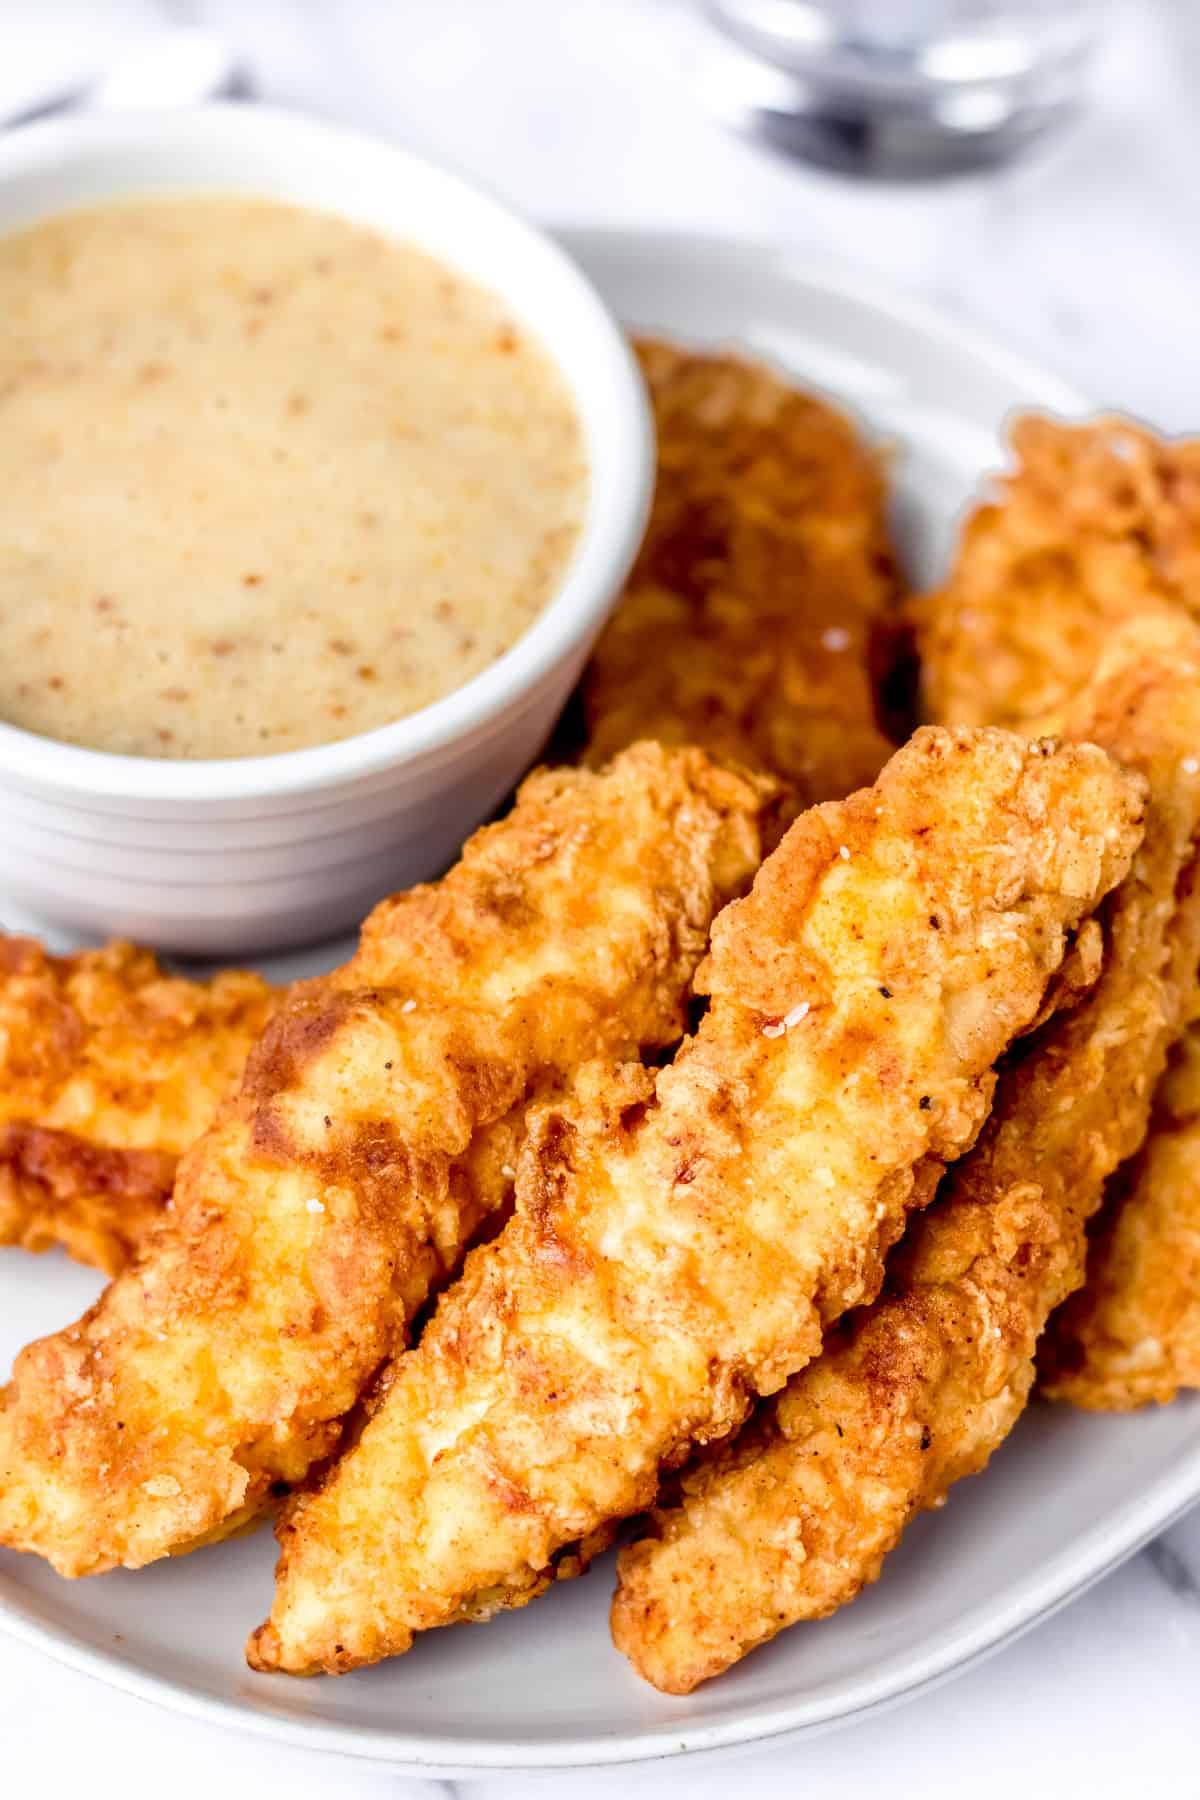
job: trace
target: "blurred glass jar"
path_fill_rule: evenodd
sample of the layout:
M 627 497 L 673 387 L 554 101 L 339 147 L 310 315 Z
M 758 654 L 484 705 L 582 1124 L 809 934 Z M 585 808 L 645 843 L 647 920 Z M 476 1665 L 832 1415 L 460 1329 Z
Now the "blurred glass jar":
M 1085 92 L 1088 67 L 1110 9 L 1109 0 L 696 0 L 708 33 L 701 66 L 706 96 L 726 118 L 785 152 L 843 170 L 881 176 L 918 177 L 951 173 L 1004 160 L 1073 117 Z

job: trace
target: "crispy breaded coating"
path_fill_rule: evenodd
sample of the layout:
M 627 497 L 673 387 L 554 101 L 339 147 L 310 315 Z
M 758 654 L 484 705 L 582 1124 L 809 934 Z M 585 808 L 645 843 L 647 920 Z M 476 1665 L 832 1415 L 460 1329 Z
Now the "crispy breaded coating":
M 928 712 L 956 723 L 1020 724 L 1036 718 L 1084 684 L 1120 621 L 1179 612 L 1200 619 L 1200 442 L 1165 441 L 1124 419 L 1104 419 L 1080 428 L 1027 417 L 1012 432 L 1019 465 L 1003 484 L 998 504 L 981 508 L 968 524 L 955 570 L 945 588 L 919 602 L 916 608 Z M 1159 1184 L 1153 1204 L 1139 1185 L 1137 1207 L 1126 1232 L 1117 1225 L 1122 1199 L 1133 1197 L 1118 1181 L 1089 1256 L 1088 1289 L 1103 1297 L 1102 1312 L 1117 1332 L 1139 1332 L 1149 1356 L 1157 1337 L 1164 1394 L 1170 1389 L 1173 1348 L 1167 1334 L 1172 1305 L 1149 1229 L 1163 1238 L 1163 1257 L 1190 1239 L 1190 1206 L 1186 1186 Z M 1115 1367 L 1103 1345 L 1108 1326 L 1080 1329 L 1092 1306 L 1083 1296 L 1050 1325 L 1041 1353 L 1058 1394 L 1097 1406 Z M 1181 1358 L 1189 1358 L 1187 1315 L 1178 1313 Z M 1160 1299 L 1157 1332 L 1139 1313 Z M 1177 1227 L 1171 1213 L 1175 1195 L 1181 1204 Z M 1156 1283 L 1145 1295 L 1139 1291 L 1144 1278 Z M 1093 1346 L 1101 1363 L 1089 1370 Z
M 848 419 L 825 402 L 795 389 L 764 366 L 740 357 L 697 353 L 645 339 L 636 346 L 652 399 L 658 434 L 657 488 L 647 535 L 625 595 L 594 651 L 582 688 L 591 762 L 640 737 L 699 744 L 715 756 L 770 770 L 786 784 L 779 811 L 785 823 L 806 805 L 842 796 L 874 779 L 892 747 L 878 726 L 872 651 L 897 606 L 898 580 L 886 524 L 883 459 L 863 442 Z
M 517 1211 L 499 1237 L 474 1253 L 411 1354 L 397 1358 L 371 1418 L 317 1495 L 299 1499 L 284 1523 L 275 1607 L 249 1648 L 255 1667 L 338 1672 L 407 1648 L 415 1631 L 521 1604 L 545 1587 L 564 1555 L 574 1566 L 613 1522 L 652 1501 L 662 1467 L 739 1425 L 755 1396 L 772 1392 L 818 1351 L 826 1324 L 876 1293 L 886 1252 L 930 1193 L 943 1162 L 968 1148 L 988 1111 L 996 1057 L 1035 1017 L 1073 931 L 1124 872 L 1140 836 L 1141 788 L 1096 750 L 1029 746 L 1006 734 L 924 731 L 890 761 L 875 787 L 802 816 L 761 870 L 749 897 L 721 914 L 698 984 L 712 999 L 697 1034 L 660 1073 L 595 1064 L 574 1101 L 538 1110 L 519 1166 Z
M 1150 1134 L 1139 1156 L 1116 1175 L 1106 1198 L 1101 1228 L 1089 1246 L 1087 1282 L 1060 1311 L 1038 1354 L 1041 1389 L 1052 1397 L 1096 1411 L 1129 1410 L 1152 1402 L 1167 1403 L 1183 1388 L 1200 1388 L 1200 1029 L 1194 1024 L 1177 1045 L 1174 1058 L 1156 1093 Z
M 660 434 L 660 481 L 647 543 L 629 593 L 599 645 L 585 681 L 594 736 L 587 755 L 593 766 L 640 735 L 679 745 L 695 740 L 737 761 L 779 769 L 792 784 L 772 812 L 773 831 L 807 801 L 836 797 L 874 777 L 891 748 L 876 727 L 870 634 L 893 607 L 896 583 L 886 532 L 881 464 L 838 412 L 784 385 L 762 367 L 731 357 L 705 357 L 646 341 L 638 349 L 651 386 Z M 0 1057 L 0 1241 L 37 1249 L 60 1241 L 77 1257 L 115 1274 L 146 1236 L 170 1194 L 176 1158 L 210 1121 L 265 1020 L 268 992 L 253 976 L 221 976 L 212 984 L 169 983 L 149 956 L 123 945 L 69 959 L 49 959 L 32 945 L 6 955 L 0 940 L 0 1039 L 75 1076 L 65 1104 L 53 1082 L 34 1089 Z M 82 1097 L 79 1063 L 101 1087 Z
M 953 571 L 945 587 L 915 603 L 926 716 L 963 725 L 1026 726 L 1065 704 L 1089 678 L 1110 635 L 1124 620 L 1179 606 L 1200 617 L 1200 442 L 1165 442 L 1129 420 L 1110 416 L 1079 427 L 1037 415 L 1017 420 L 1010 435 L 1017 466 L 998 482 L 995 500 L 974 510 L 965 527 Z
M 297 1481 L 337 1444 L 342 1419 L 478 1224 L 508 1197 L 520 1111 L 591 1053 L 633 1054 L 676 1038 L 685 1027 L 687 991 L 716 908 L 747 885 L 758 861 L 762 787 L 713 766 L 701 753 L 639 745 L 602 772 L 541 772 L 524 783 L 510 817 L 476 835 L 445 879 L 381 903 L 365 924 L 356 957 L 330 977 L 296 987 L 251 1055 L 240 1089 L 180 1165 L 170 1223 L 79 1323 L 22 1351 L 0 1413 L 0 1542 L 38 1552 L 69 1576 L 137 1565 L 228 1533 L 269 1503 L 273 1483 Z
M 167 975 L 152 955 L 122 942 L 57 958 L 30 940 L 0 936 L 0 1242 L 39 1251 L 59 1243 L 78 1259 L 112 1273 L 123 1267 L 148 1235 L 169 1199 L 178 1155 L 212 1122 L 219 1101 L 236 1080 L 278 997 L 267 981 L 249 972 L 224 972 L 205 982 Z
M 832 1333 L 823 1352 L 734 1442 L 686 1472 L 674 1504 L 655 1516 L 653 1534 L 621 1553 L 613 1637 L 641 1674 L 665 1692 L 687 1693 L 792 1623 L 826 1616 L 878 1576 L 884 1559 L 918 1511 L 939 1504 L 954 1481 L 981 1470 L 1021 1413 L 1033 1381 L 1035 1345 L 1051 1311 L 1083 1278 L 1085 1223 L 1113 1170 L 1142 1141 L 1154 1084 L 1187 1004 L 1200 952 L 1200 897 L 1196 867 L 1200 774 L 1186 766 L 1200 727 L 1200 632 L 1182 615 L 1128 626 L 1109 647 L 1093 686 L 1062 722 L 1067 733 L 1099 742 L 1146 775 L 1149 792 L 1145 837 L 1132 871 L 1105 910 L 1105 965 L 1091 994 L 1052 1019 L 1001 1071 L 993 1112 L 976 1149 L 949 1172 L 934 1206 L 915 1224 L 892 1260 L 883 1298 Z

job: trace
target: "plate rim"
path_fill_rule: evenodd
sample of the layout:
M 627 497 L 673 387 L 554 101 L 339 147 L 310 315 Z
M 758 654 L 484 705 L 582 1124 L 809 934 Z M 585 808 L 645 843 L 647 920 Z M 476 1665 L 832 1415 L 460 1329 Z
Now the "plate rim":
M 523 1740 L 484 1739 L 465 1758 L 463 1740 L 283 1717 L 242 1702 L 224 1699 L 112 1658 L 108 1652 L 74 1641 L 12 1609 L 0 1579 L 0 1630 L 62 1664 L 160 1708 L 211 1724 L 325 1754 L 341 1754 L 390 1767 L 397 1776 L 467 1778 L 484 1773 L 513 1774 L 608 1768 L 741 1752 L 758 1745 L 782 1745 L 849 1725 L 901 1705 L 968 1672 L 1085 1593 L 1185 1514 L 1200 1497 L 1200 1428 L 1192 1445 L 1130 1505 L 1073 1540 L 1036 1576 L 1025 1576 L 1010 1589 L 1003 1606 L 985 1600 L 963 1615 L 939 1652 L 927 1654 L 910 1677 L 898 1680 L 884 1672 L 863 1682 L 860 1694 L 847 1707 L 834 1698 L 805 1704 L 776 1703 L 765 1719 L 735 1716 L 714 1724 L 691 1726 L 684 1720 L 636 1732 L 578 1738 L 534 1746 Z M 1200 1396 L 1182 1401 L 1194 1409 L 1200 1426 Z M 1072 1573 L 1083 1562 L 1086 1574 Z
M 1096 403 L 1084 390 L 1035 358 L 1013 348 L 985 328 L 902 287 L 889 288 L 885 276 L 803 244 L 793 244 L 752 234 L 713 232 L 670 226 L 623 226 L 618 223 L 553 220 L 543 224 L 547 233 L 573 256 L 586 257 L 588 248 L 677 245 L 708 254 L 784 263 L 787 275 L 811 288 L 844 297 L 945 340 L 1018 383 L 1043 390 L 1043 406 L 1056 412 L 1075 415 L 1096 410 Z
M 1110 1573 L 1200 1500 L 1200 1406 L 1195 1436 L 1141 1492 L 1007 1589 L 1002 1604 L 990 1598 L 965 1611 L 939 1645 L 908 1658 L 903 1674 L 885 1670 L 817 1700 L 776 1700 L 757 1712 L 748 1707 L 716 1722 L 689 1724 L 686 1718 L 616 1734 L 573 1736 L 543 1743 L 488 1735 L 471 1744 L 445 1736 L 277 1715 L 248 1701 L 222 1697 L 178 1679 L 153 1673 L 28 1615 L 0 1574 L 0 1630 L 58 1663 L 149 1703 L 198 1721 L 319 1752 L 347 1755 L 419 1778 L 600 1768 L 743 1751 L 757 1744 L 782 1744 L 841 1727 L 902 1703 L 981 1663 Z M 675 245 L 684 252 L 786 265 L 786 274 L 814 290 L 848 299 L 941 339 L 1042 396 L 1040 404 L 1074 416 L 1092 410 L 1092 401 L 1058 375 L 975 326 L 852 265 L 847 266 L 813 248 L 735 234 L 561 220 L 547 229 L 573 255 L 610 251 L 642 257 Z

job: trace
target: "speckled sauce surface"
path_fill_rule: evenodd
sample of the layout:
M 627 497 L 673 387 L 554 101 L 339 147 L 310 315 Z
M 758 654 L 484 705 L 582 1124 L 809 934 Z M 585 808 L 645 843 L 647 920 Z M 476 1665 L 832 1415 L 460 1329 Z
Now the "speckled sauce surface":
M 110 751 L 176 759 L 259 755 L 337 740 L 409 714 L 459 686 L 509 649 L 550 599 L 569 560 L 587 500 L 587 474 L 580 426 L 560 372 L 494 296 L 425 254 L 328 215 L 239 196 L 131 200 L 53 218 L 0 242 L 0 719 L 54 738 Z

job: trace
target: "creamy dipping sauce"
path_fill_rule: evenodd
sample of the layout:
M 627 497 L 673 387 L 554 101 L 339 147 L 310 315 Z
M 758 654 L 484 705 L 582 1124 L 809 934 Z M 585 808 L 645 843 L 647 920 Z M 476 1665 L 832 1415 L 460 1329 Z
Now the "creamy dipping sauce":
M 528 628 L 559 586 L 586 511 L 588 480 L 581 426 L 559 370 L 494 296 L 427 255 L 331 216 L 244 197 L 125 201 L 49 220 L 0 244 L 0 719 L 50 737 L 109 751 L 178 758 L 255 756 L 329 742 L 393 721 L 448 693 L 493 662 Z

